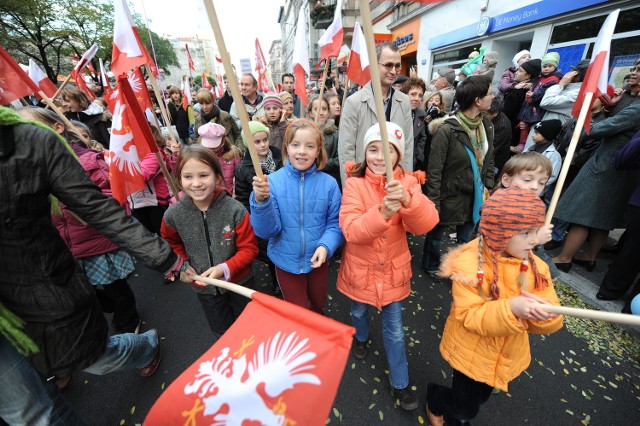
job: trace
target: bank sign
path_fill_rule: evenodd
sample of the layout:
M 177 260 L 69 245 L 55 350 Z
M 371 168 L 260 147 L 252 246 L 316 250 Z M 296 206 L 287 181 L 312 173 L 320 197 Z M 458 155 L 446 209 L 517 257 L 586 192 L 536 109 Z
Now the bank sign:
M 462 41 L 491 34 L 503 30 L 532 23 L 537 21 L 606 2 L 607 0 L 543 0 L 531 4 L 524 7 L 494 16 L 485 16 L 478 22 L 438 36 L 431 38 L 429 42 L 429 48 L 433 50 L 445 46 Z

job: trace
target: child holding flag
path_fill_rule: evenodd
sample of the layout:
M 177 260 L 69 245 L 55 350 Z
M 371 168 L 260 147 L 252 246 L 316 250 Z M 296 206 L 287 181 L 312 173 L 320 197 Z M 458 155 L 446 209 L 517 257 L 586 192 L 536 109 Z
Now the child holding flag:
M 480 237 L 449 253 L 442 263 L 439 274 L 452 279 L 453 306 L 446 322 L 440 348 L 442 356 L 454 369 L 451 388 L 431 383 L 427 387 L 427 414 L 431 425 L 462 424 L 476 417 L 482 404 L 488 400 L 494 387 L 507 391 L 509 383 L 527 368 L 531 360 L 528 332 L 540 334 L 552 333 L 562 328 L 562 317 L 548 312 L 541 306 L 545 304 L 559 304 L 546 264 L 532 254 L 531 250 L 539 241 L 538 233 L 544 222 L 545 206 L 532 190 L 515 188 L 499 189 L 484 203 L 480 226 Z
M 276 266 L 277 278 L 285 300 L 322 314 L 327 294 L 328 268 L 327 259 L 333 255 L 344 240 L 338 222 L 341 192 L 335 179 L 320 171 L 327 161 L 322 132 L 314 123 L 301 118 L 288 126 L 284 139 L 282 155 L 285 167 L 269 175 L 267 179 L 253 178 L 253 192 L 250 197 L 251 221 L 258 237 L 269 239 L 268 255 Z
M 402 317 L 402 301 L 409 296 L 411 289 L 411 256 L 408 246 L 406 233 L 425 234 L 438 223 L 438 214 L 433 203 L 422 193 L 421 184 L 424 180 L 424 172 L 406 173 L 399 164 L 404 154 L 404 136 L 400 127 L 387 121 L 387 130 L 390 143 L 390 155 L 394 171 L 392 180 L 387 180 L 379 123 L 368 128 L 364 138 L 365 160 L 348 170 L 350 176 L 345 183 L 343 200 L 340 215 L 340 225 L 347 241 L 337 282 L 337 289 L 351 299 L 351 317 L 356 330 L 353 345 L 353 352 L 356 358 L 363 359 L 367 356 L 367 342 L 369 338 L 368 309 L 370 304 L 382 311 L 383 337 L 390 372 L 389 379 L 395 395 L 403 409 L 412 410 L 418 407 L 418 401 L 410 387 Z
M 250 266 L 258 253 L 256 239 L 245 208 L 228 194 L 224 186 L 221 167 L 214 153 L 205 147 L 194 145 L 183 147 L 175 171 L 184 194 L 178 202 L 169 207 L 164 216 L 161 229 L 161 235 L 171 246 L 174 252 L 189 263 L 197 273 L 203 276 L 232 282 L 254 289 L 255 283 Z M 196 292 L 214 336 L 214 340 L 219 339 L 240 315 L 250 300 L 244 296 L 195 281 Z M 190 282 L 191 278 L 183 273 L 180 277 L 182 281 Z

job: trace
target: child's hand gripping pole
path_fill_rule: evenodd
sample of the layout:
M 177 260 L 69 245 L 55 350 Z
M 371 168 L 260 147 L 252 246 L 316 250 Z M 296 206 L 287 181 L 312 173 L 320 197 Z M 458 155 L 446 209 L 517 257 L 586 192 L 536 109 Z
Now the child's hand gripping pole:
M 252 290 L 237 284 L 232 283 L 208 277 L 204 277 L 197 275 L 193 275 L 191 278 L 200 282 L 205 283 L 205 285 L 213 285 L 217 287 L 223 288 L 227 290 L 232 291 L 238 294 L 251 298 L 252 294 L 256 292 L 256 290 Z

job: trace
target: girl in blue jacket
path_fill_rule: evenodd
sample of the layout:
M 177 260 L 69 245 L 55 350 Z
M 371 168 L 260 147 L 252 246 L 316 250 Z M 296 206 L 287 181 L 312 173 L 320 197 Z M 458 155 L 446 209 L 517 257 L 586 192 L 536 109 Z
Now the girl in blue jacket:
M 327 159 L 322 132 L 313 122 L 303 119 L 292 122 L 287 128 L 283 142 L 282 157 L 286 165 L 263 180 L 257 177 L 253 178 L 253 191 L 250 196 L 251 223 L 257 236 L 269 240 L 267 253 L 276 267 L 276 276 L 285 300 L 322 314 L 327 294 L 328 268 L 327 259 L 331 257 L 343 242 L 343 236 L 338 221 L 341 199 L 341 195 L 336 179 L 320 171 L 325 166 Z

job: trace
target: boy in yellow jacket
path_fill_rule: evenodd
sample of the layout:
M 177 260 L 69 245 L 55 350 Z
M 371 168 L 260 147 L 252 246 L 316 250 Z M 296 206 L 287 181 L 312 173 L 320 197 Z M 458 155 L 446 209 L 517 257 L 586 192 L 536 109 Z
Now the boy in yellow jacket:
M 532 254 L 531 250 L 538 242 L 538 232 L 544 221 L 545 206 L 533 191 L 513 187 L 496 191 L 484 205 L 480 222 L 480 237 L 451 252 L 442 263 L 439 274 L 452 280 L 453 305 L 446 323 L 440 347 L 442 356 L 454 369 L 451 388 L 429 383 L 427 387 L 427 415 L 432 425 L 461 424 L 472 419 L 478 414 L 480 405 L 488 400 L 494 387 L 507 391 L 508 383 L 522 373 L 529 365 L 531 360 L 528 333 L 549 334 L 562 328 L 562 317 L 548 312 L 541 307 L 545 304 L 559 304 L 547 266 L 544 262 Z

